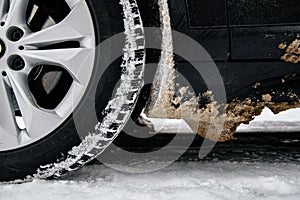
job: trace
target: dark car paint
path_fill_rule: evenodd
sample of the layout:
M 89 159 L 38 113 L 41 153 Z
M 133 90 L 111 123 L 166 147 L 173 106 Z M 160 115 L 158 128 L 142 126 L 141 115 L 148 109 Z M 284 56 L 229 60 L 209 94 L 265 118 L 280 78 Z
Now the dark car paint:
M 285 51 L 278 48 L 279 44 L 283 42 L 289 43 L 296 38 L 300 30 L 300 14 L 297 16 L 300 5 L 299 0 L 200 0 L 168 0 L 169 5 L 172 29 L 187 35 L 192 38 L 205 48 L 215 62 L 222 76 L 227 94 L 228 101 L 236 99 L 244 99 L 249 97 L 260 98 L 263 93 L 275 91 L 292 92 L 300 95 L 300 90 L 297 86 L 300 80 L 297 75 L 300 75 L 300 64 L 293 64 L 285 62 L 280 59 Z M 177 56 L 175 58 L 176 63 L 174 67 L 192 84 L 194 91 L 198 94 L 203 92 L 207 89 L 200 74 L 193 68 L 189 62 Z M 139 0 L 144 26 L 159 26 L 159 14 L 157 0 Z M 147 50 L 147 57 L 148 62 L 158 61 L 159 53 L 152 50 Z M 281 98 L 273 97 L 277 101 L 291 101 L 283 96 Z M 285 11 L 290 9 L 293 13 L 279 12 L 283 6 Z M 257 83 L 264 83 L 256 89 L 252 87 Z M 178 78 L 177 82 L 181 83 L 183 81 Z M 200 58 L 196 62 L 203 62 Z M 267 15 L 271 15 L 267 21 Z M 284 78 L 285 83 L 281 84 Z M 268 21 L 272 23 L 267 24 Z
M 214 60 L 223 61 L 227 60 L 229 51 L 229 44 L 230 40 L 228 28 L 227 26 L 213 27 L 206 26 L 204 27 L 195 27 L 199 23 L 194 23 L 192 19 L 196 20 L 197 19 L 202 19 L 203 15 L 201 12 L 196 9 L 187 9 L 191 7 L 189 7 L 186 0 L 169 0 L 169 4 L 171 19 L 172 29 L 177 31 L 183 33 L 192 38 L 204 47 Z M 192 2 L 200 7 L 202 0 L 191 1 L 188 2 Z M 211 12 L 213 16 L 217 16 L 212 12 Z M 193 27 L 190 26 L 192 23 Z M 204 8 L 200 10 L 205 10 Z M 220 10 L 223 12 L 225 10 Z M 200 20 L 205 21 L 206 20 Z
M 210 54 L 213 59 L 218 61 L 225 60 L 234 60 L 247 59 L 252 60 L 269 59 L 278 60 L 282 54 L 282 50 L 278 50 L 278 45 L 282 42 L 288 42 L 294 39 L 300 31 L 300 15 L 298 15 L 300 7 L 300 2 L 296 0 L 252 0 L 248 1 L 240 0 L 169 0 L 172 24 L 174 29 L 185 33 L 193 38 L 201 44 Z
M 254 96 L 258 97 L 263 93 L 275 91 L 292 92 L 299 94 L 299 90 L 294 83 L 298 82 L 298 78 L 294 78 L 289 85 L 289 78 L 283 86 L 280 81 L 285 77 L 294 74 L 300 74 L 300 64 L 294 64 L 283 62 L 280 58 L 284 52 L 278 48 L 279 44 L 283 42 L 290 42 L 295 39 L 300 31 L 300 15 L 296 16 L 300 7 L 300 1 L 292 0 L 253 0 L 249 1 L 237 0 L 169 0 L 172 28 L 191 37 L 204 47 L 216 63 L 219 70 L 223 78 L 226 89 L 228 100 L 239 99 L 243 99 Z M 181 59 L 177 59 L 176 66 L 179 72 L 188 77 L 189 81 L 193 82 L 194 90 L 199 93 L 205 91 L 206 87 L 201 82 L 201 77 L 191 73 L 191 67 L 189 63 Z M 261 87 L 256 90 L 253 89 L 253 85 L 258 82 L 263 83 Z M 294 14 L 283 12 L 279 12 L 283 6 L 285 10 L 289 9 Z M 287 101 L 286 97 L 278 98 L 274 97 L 275 101 Z M 272 19 L 264 19 L 269 16 Z M 263 11 L 268 8 L 271 10 Z

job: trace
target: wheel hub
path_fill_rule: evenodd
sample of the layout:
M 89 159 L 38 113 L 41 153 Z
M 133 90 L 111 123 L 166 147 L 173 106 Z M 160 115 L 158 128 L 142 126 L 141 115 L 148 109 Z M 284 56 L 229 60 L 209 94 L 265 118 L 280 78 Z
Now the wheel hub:
M 80 103 L 89 85 L 94 68 L 95 54 L 95 32 L 93 24 L 93 20 L 88 6 L 85 1 L 77 0 L 70 5 L 66 4 L 68 9 L 52 14 L 46 11 L 42 6 L 52 8 L 51 6 L 46 4 L 36 5 L 34 0 L 0 0 L 0 99 L 0 108 L 1 112 L 0 121 L 0 153 L 3 151 L 13 150 L 34 143 L 52 133 L 68 119 Z M 86 23 L 78 24 L 79 19 Z

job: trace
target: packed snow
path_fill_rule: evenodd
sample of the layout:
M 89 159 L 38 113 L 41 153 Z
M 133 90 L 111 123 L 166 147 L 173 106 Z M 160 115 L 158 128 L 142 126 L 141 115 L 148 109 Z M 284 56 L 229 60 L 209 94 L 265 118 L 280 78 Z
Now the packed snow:
M 144 174 L 130 174 L 119 172 L 102 165 L 96 165 L 85 167 L 68 178 L 53 181 L 37 180 L 30 183 L 11 185 L 6 184 L 0 185 L 0 200 L 41 200 L 39 199 L 47 200 L 59 199 L 70 200 L 80 200 L 84 199 L 95 200 L 109 200 L 128 199 L 135 200 L 162 199 L 183 200 L 181 199 L 196 200 L 202 199 L 209 200 L 224 200 L 222 199 L 238 200 L 242 199 L 247 200 L 259 199 L 270 200 L 295 200 L 300 199 L 300 165 L 284 163 L 261 163 L 217 162 L 178 162 L 160 171 Z
M 59 180 L 35 180 L 32 182 L 21 184 L 0 184 L 0 200 L 54 200 L 52 199 L 77 200 L 87 199 L 96 200 L 127 200 L 170 199 L 174 200 L 179 199 L 198 200 L 202 199 L 207 200 L 221 200 L 225 199 L 236 200 L 242 199 L 247 200 L 261 199 L 268 200 L 296 200 L 300 199 L 300 162 L 290 162 L 285 160 L 282 162 L 273 161 L 262 157 L 260 161 L 244 162 L 246 161 L 235 162 L 211 160 L 209 161 L 185 162 L 176 162 L 166 168 L 155 172 L 143 174 L 132 174 L 120 172 L 103 165 L 97 165 L 87 166 L 80 170 L 66 177 Z M 299 123 L 300 109 L 284 112 L 276 116 L 266 109 L 261 116 L 257 117 L 254 123 L 262 124 L 279 123 Z M 248 130 L 256 126 L 250 123 L 250 126 L 243 126 L 242 130 Z M 156 163 L 149 163 L 149 167 L 154 164 Z
M 278 114 L 273 114 L 271 110 L 267 108 L 265 108 L 260 116 L 255 117 L 255 120 L 249 123 L 251 124 L 247 125 L 242 125 L 238 128 L 237 132 L 287 132 L 285 131 L 294 132 L 300 132 L 300 108 L 284 111 Z
M 300 132 L 300 108 L 284 111 L 278 114 L 274 114 L 269 108 L 265 108 L 262 113 L 247 125 L 243 124 L 238 127 L 237 132 Z M 193 131 L 184 120 L 180 120 L 174 119 L 170 120 L 150 119 L 153 124 L 156 132 L 167 133 L 173 132 L 180 133 L 193 133 Z
M 262 157 L 260 161 L 253 161 L 249 162 L 221 161 L 216 160 L 191 162 L 176 162 L 166 168 L 155 172 L 143 174 L 133 174 L 120 172 L 103 165 L 98 164 L 86 167 L 66 177 L 59 180 L 35 180 L 32 182 L 20 184 L 0 184 L 0 200 L 54 200 L 52 199 L 76 200 L 89 199 L 94 200 L 128 200 L 168 199 L 177 200 L 187 199 L 190 200 L 196 199 L 215 200 L 221 200 L 225 199 L 236 200 L 242 199 L 247 200 L 261 199 L 268 200 L 296 200 L 300 199 L 300 162 L 290 162 L 285 160 L 282 162 L 273 161 Z M 294 123 L 299 119 L 300 114 L 300 110 L 297 109 L 275 116 L 266 109 L 260 117 L 256 118 L 255 122 L 262 124 L 267 124 L 266 121 Z M 156 163 L 149 163 L 148 167 L 150 168 Z

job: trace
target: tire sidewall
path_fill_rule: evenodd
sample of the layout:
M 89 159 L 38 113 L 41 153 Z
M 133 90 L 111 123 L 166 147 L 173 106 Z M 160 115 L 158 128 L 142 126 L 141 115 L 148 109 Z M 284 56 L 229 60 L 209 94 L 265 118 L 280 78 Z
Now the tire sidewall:
M 97 110 L 103 109 L 111 96 L 115 83 L 119 78 L 119 71 L 113 72 L 120 67 L 117 62 L 112 66 L 107 69 L 102 77 L 99 86 L 99 77 L 102 70 L 98 69 L 101 58 L 99 50 L 96 47 L 96 55 L 94 71 L 88 88 L 78 107 L 75 109 L 74 113 L 78 113 L 84 109 L 85 111 L 85 115 L 78 115 L 81 119 L 76 118 L 76 126 L 73 118 L 73 114 L 57 129 L 44 138 L 32 144 L 15 150 L 4 152 L 0 152 L 0 181 L 7 181 L 24 178 L 35 173 L 39 166 L 59 161 L 66 159 L 67 152 L 71 150 L 73 146 L 77 146 L 80 144 L 81 140 L 77 132 L 78 127 L 80 127 L 81 131 L 91 131 L 95 126 L 95 119 L 90 119 L 89 112 L 95 112 L 96 108 L 91 102 L 95 102 L 96 94 L 102 94 L 96 100 L 104 103 L 95 103 L 101 106 Z M 122 12 L 118 1 L 104 0 L 86 0 L 88 6 L 94 23 L 96 42 L 96 46 L 106 39 L 118 33 L 123 31 Z M 113 49 L 106 49 L 105 52 L 111 52 Z M 90 111 L 86 111 L 87 107 Z

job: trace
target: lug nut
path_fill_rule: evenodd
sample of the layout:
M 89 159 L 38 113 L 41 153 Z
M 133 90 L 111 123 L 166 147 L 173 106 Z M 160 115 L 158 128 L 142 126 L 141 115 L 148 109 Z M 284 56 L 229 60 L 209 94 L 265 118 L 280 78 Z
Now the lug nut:
M 16 27 L 12 27 L 8 30 L 7 35 L 8 39 L 14 42 L 19 41 L 24 35 L 23 29 L 22 31 L 20 28 Z
M 25 67 L 25 63 L 23 59 L 21 59 L 23 58 L 17 55 L 13 55 L 9 57 L 8 60 L 8 66 L 13 70 L 19 71 L 23 69 Z

